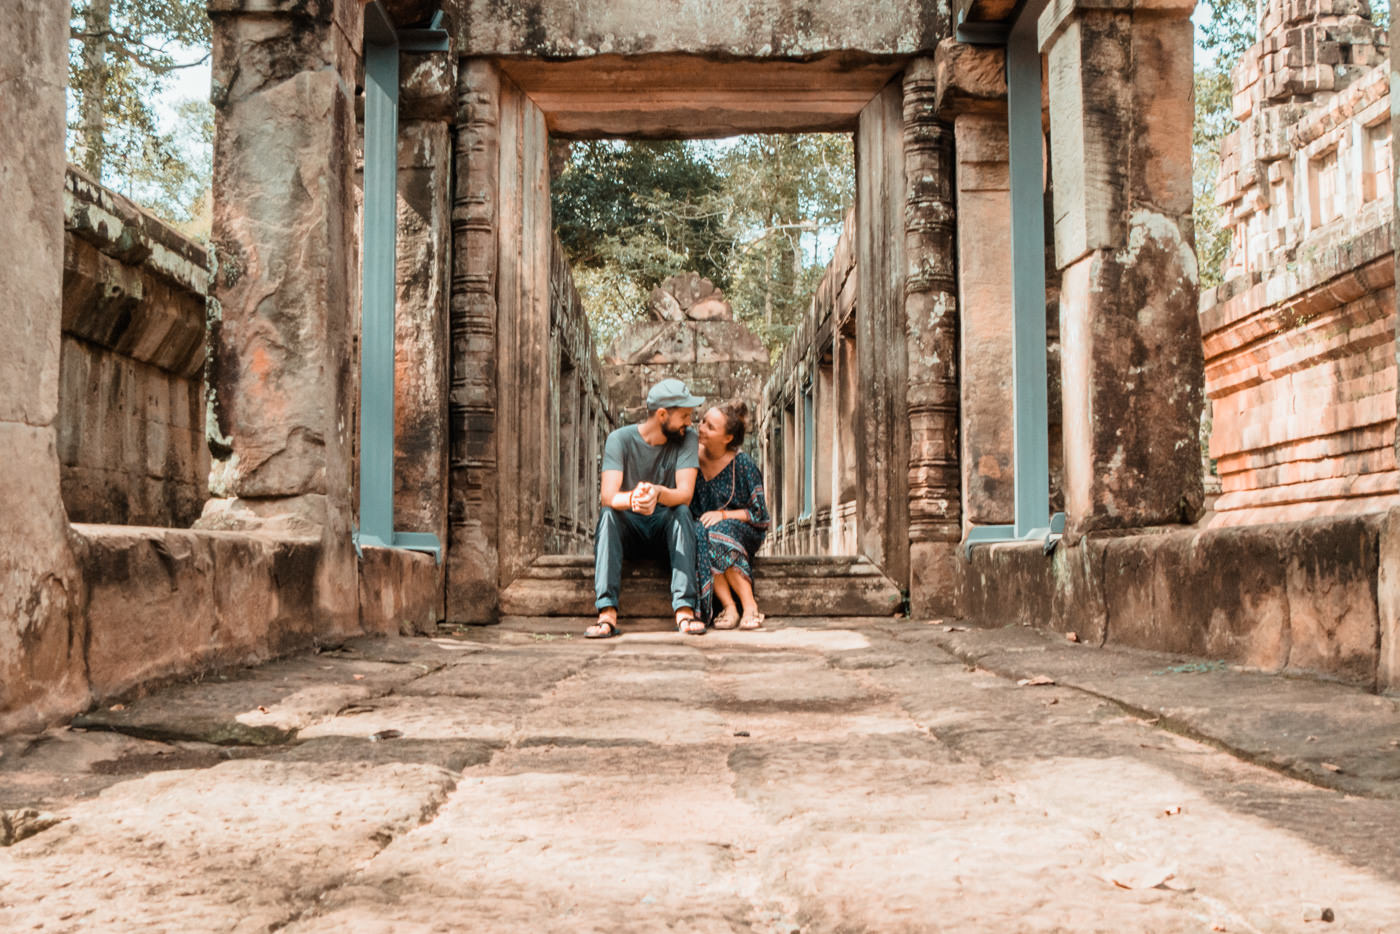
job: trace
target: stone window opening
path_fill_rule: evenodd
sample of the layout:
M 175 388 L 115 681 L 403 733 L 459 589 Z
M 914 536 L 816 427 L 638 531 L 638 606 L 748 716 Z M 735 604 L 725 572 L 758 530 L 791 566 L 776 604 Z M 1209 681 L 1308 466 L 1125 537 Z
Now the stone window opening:
M 1392 157 L 1391 128 L 1390 120 L 1384 116 L 1361 129 L 1361 186 L 1363 203 L 1374 202 L 1391 191 Z
M 1311 212 L 1310 227 L 1319 228 L 1341 217 L 1343 206 L 1343 184 L 1336 145 L 1310 158 L 1308 162 L 1308 181 Z M 1251 227 L 1256 222 L 1251 217 Z

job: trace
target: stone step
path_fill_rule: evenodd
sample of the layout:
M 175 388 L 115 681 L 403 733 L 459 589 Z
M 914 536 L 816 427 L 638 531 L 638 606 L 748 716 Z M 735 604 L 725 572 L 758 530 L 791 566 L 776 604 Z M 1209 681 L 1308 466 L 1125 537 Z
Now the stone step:
M 764 614 L 775 617 L 888 617 L 902 609 L 903 599 L 900 589 L 866 558 L 805 556 L 759 558 L 755 563 L 755 591 Z M 538 560 L 501 593 L 500 610 L 504 617 L 575 617 L 590 613 L 594 601 L 592 556 L 548 556 Z M 671 614 L 667 567 L 656 563 L 627 563 L 622 571 L 622 618 L 668 620 Z

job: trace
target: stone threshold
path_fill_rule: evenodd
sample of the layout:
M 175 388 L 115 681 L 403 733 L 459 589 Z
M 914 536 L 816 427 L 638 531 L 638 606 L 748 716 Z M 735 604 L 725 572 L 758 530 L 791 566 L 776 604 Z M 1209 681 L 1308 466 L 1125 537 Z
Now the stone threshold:
M 1115 647 L 1098 647 L 1069 641 L 1065 635 L 1018 625 L 989 629 L 935 623 L 935 642 L 965 663 L 1015 681 L 1042 680 L 1099 697 L 1162 728 L 1213 745 L 1243 759 L 1322 787 L 1367 797 L 1400 800 L 1400 698 L 1375 695 L 1359 687 L 1312 677 L 1270 673 L 1199 657 Z M 1051 685 L 1026 683 L 1025 690 L 1039 690 Z

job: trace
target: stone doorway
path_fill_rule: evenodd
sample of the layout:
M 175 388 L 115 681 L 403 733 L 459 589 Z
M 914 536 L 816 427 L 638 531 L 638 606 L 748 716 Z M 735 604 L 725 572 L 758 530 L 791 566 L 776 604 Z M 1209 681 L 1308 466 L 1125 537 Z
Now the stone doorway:
M 592 607 L 583 572 L 590 557 L 599 446 L 619 416 L 607 399 L 594 347 L 562 251 L 549 226 L 549 141 L 553 139 L 711 138 L 755 131 L 853 133 L 856 137 L 857 200 L 848 223 L 845 261 L 863 272 L 851 286 L 845 316 L 827 325 L 819 352 L 847 360 L 842 394 L 830 369 L 807 368 L 794 349 L 791 362 L 807 377 L 802 426 L 786 435 L 804 446 L 801 460 L 773 445 L 772 418 L 760 418 L 769 488 L 792 485 L 815 504 L 818 478 L 852 502 L 825 502 L 825 522 L 844 504 L 845 533 L 825 538 L 819 551 L 836 559 L 772 560 L 770 567 L 803 570 L 780 588 L 788 606 L 801 606 L 815 576 L 853 578 L 851 610 L 868 615 L 899 611 L 910 580 L 910 434 L 939 416 L 938 404 L 917 406 L 912 429 L 905 320 L 906 157 L 902 60 L 835 53 L 807 61 L 716 61 L 691 55 L 602 56 L 572 61 L 467 59 L 461 70 L 454 230 L 452 463 L 447 618 L 472 621 L 506 615 L 573 615 Z M 845 474 L 815 470 L 805 455 L 844 418 Z M 780 382 L 769 390 L 767 407 L 780 408 L 791 388 Z M 807 596 L 813 611 L 831 612 L 830 595 Z M 812 520 L 810 509 L 794 511 L 792 526 Z M 788 556 L 819 549 L 801 544 L 783 549 Z M 843 338 L 837 351 L 831 328 Z

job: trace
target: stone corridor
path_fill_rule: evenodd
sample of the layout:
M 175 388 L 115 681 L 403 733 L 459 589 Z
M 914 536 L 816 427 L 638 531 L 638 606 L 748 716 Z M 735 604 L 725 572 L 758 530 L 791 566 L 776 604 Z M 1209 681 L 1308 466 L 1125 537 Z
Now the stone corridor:
M 364 639 L 102 708 L 41 736 L 11 736 L 0 745 L 0 804 L 7 847 L 0 850 L 0 930 L 45 932 L 794 931 L 1389 931 L 1400 916 L 1400 820 L 1394 779 L 1400 724 L 1395 702 L 1338 685 L 1238 672 L 1161 656 L 1088 648 L 1018 628 L 982 631 L 888 620 L 830 621 L 684 640 L 670 633 L 635 633 L 603 643 L 494 626 L 437 638 Z M 1279 751 L 1315 743 L 1353 794 L 1306 783 L 1166 729 L 1208 734 L 1224 705 L 1243 695 L 1254 720 L 1234 726 Z M 1174 711 L 1154 717 L 1150 692 Z M 1327 908 L 1334 924 L 1313 922 Z

